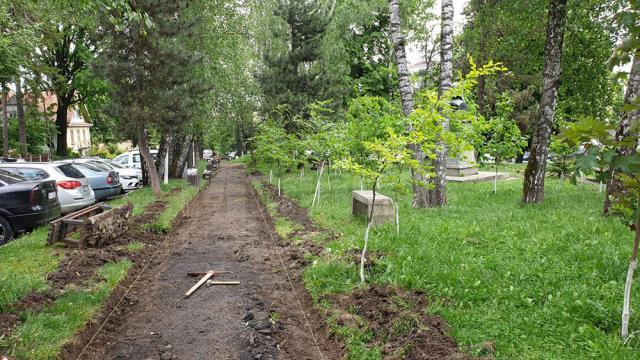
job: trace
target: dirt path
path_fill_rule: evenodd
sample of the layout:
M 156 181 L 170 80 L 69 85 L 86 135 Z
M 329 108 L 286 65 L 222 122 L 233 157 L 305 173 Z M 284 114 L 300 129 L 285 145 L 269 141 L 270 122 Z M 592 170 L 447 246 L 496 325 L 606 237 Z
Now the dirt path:
M 188 216 L 170 240 L 170 247 L 147 272 L 127 297 L 124 305 L 128 308 L 108 323 L 101 335 L 97 337 L 83 358 L 104 359 L 330 359 L 340 358 L 340 351 L 321 329 L 320 321 L 311 311 L 308 296 L 303 292 L 296 273 L 292 272 L 296 293 L 292 289 L 279 257 L 284 248 L 274 246 L 262 218 L 247 177 L 241 166 L 225 165 L 198 202 L 193 205 Z M 234 273 L 220 276 L 219 280 L 239 280 L 240 286 L 204 286 L 189 298 L 184 299 L 184 293 L 197 280 L 187 277 L 187 272 L 209 270 L 230 270 Z M 296 299 L 299 295 L 319 344 L 318 349 Z

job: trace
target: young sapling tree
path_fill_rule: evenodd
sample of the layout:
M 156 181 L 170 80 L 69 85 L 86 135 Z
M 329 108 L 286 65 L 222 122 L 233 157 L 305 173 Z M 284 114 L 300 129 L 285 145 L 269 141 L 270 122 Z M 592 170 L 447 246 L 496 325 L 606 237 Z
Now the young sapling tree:
M 395 133 L 402 133 L 403 120 L 399 120 L 402 116 L 402 111 L 381 97 L 363 96 L 354 99 L 350 102 L 345 117 L 347 125 L 346 132 L 346 151 L 349 156 L 361 164 L 367 163 L 369 154 L 364 144 L 375 139 L 382 139 L 386 137 L 388 128 L 393 129 Z M 360 190 L 364 190 L 363 177 L 360 180 Z
M 340 124 L 327 121 L 322 121 L 316 119 L 315 131 L 309 135 L 305 143 L 318 165 L 318 174 L 314 196 L 312 202 L 312 207 L 320 202 L 322 178 L 326 169 L 327 173 L 327 178 L 329 178 L 328 171 L 332 162 L 344 155 L 344 127 Z
M 552 138 L 550 146 L 550 154 L 551 154 L 548 166 L 548 172 L 564 181 L 572 172 L 575 167 L 575 159 L 577 148 L 564 141 L 557 136 Z
M 481 161 L 491 160 L 494 164 L 495 170 L 493 194 L 497 194 L 497 183 L 499 167 L 506 159 L 510 159 L 516 157 L 527 145 L 526 139 L 522 135 L 518 126 L 510 117 L 514 109 L 512 101 L 506 92 L 499 99 L 496 104 L 496 115 L 485 121 L 480 121 L 476 122 L 481 141 L 480 139 L 478 150 Z
M 336 165 L 353 173 L 371 184 L 372 188 L 372 199 L 367 218 L 367 226 L 364 235 L 364 243 L 361 254 L 360 261 L 360 279 L 362 283 L 366 282 L 365 271 L 366 254 L 369 244 L 370 232 L 373 222 L 377 188 L 381 182 L 388 180 L 391 168 L 403 165 L 411 167 L 419 171 L 419 162 L 411 158 L 412 154 L 408 147 L 416 133 L 398 134 L 392 129 L 388 127 L 387 132 L 387 137 L 370 140 L 362 143 L 364 149 L 369 155 L 366 162 L 362 163 L 358 162 L 356 158 L 348 157 L 338 162 Z
M 296 144 L 291 135 L 287 135 L 283 127 L 279 125 L 276 121 L 270 119 L 258 125 L 256 129 L 256 134 L 252 139 L 255 149 L 252 155 L 256 160 L 257 163 L 263 163 L 268 165 L 270 173 L 269 178 L 270 183 L 272 183 L 273 177 L 273 169 L 275 165 L 278 174 L 278 188 L 280 193 L 280 179 L 282 168 L 291 166 L 296 161 L 292 155 L 292 149 Z

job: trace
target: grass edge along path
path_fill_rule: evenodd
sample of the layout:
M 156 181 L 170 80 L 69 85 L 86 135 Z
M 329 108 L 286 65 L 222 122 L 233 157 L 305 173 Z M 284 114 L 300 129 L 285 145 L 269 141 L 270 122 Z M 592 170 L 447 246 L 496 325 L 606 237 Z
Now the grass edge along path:
M 0 339 L 0 348 L 4 348 L 17 358 L 42 359 L 56 358 L 63 345 L 75 335 L 95 314 L 99 313 L 103 303 L 118 283 L 126 276 L 132 262 L 127 260 L 106 264 L 97 271 L 98 279 L 85 287 L 69 289 L 56 299 L 53 305 L 37 313 L 25 312 L 17 314 L 22 318 L 21 324 L 14 330 L 9 338 Z M 2 293 L 0 300 L 0 312 L 13 312 L 13 305 L 24 296 L 32 292 L 44 292 L 48 290 L 46 275 L 56 270 L 60 261 L 68 250 L 61 246 L 45 246 L 48 226 L 42 226 L 0 248 L 0 263 L 4 264 L 0 270 L 0 289 Z M 166 232 L 175 218 L 189 201 L 198 193 L 199 188 L 186 186 L 186 181 L 177 179 L 162 188 L 166 192 L 177 187 L 183 190 L 168 194 L 163 200 L 167 203 L 166 209 L 149 225 L 155 231 Z M 116 207 L 130 201 L 134 204 L 134 212 L 140 213 L 155 200 L 151 195 L 151 189 L 144 188 L 135 191 L 127 196 L 110 202 Z M 122 269 L 122 274 L 112 269 Z M 202 187 L 206 186 L 206 182 L 202 182 Z M 139 250 L 134 247 L 131 252 Z
M 371 252 L 383 253 L 379 268 L 371 275 L 371 282 L 392 284 L 408 289 L 422 289 L 435 296 L 448 299 L 448 303 L 436 310 L 452 326 L 452 334 L 463 349 L 473 355 L 489 355 L 501 359 L 564 359 L 589 358 L 634 359 L 640 351 L 640 340 L 635 336 L 625 347 L 618 337 L 622 292 L 631 244 L 631 234 L 617 219 L 601 217 L 602 194 L 591 186 L 575 186 L 550 178 L 547 185 L 545 203 L 537 206 L 520 205 L 521 180 L 498 182 L 498 195 L 493 194 L 492 183 L 470 184 L 449 184 L 449 205 L 443 209 L 411 209 L 410 194 L 400 197 L 400 236 L 396 235 L 392 226 L 381 226 L 373 232 Z M 305 280 L 310 293 L 315 296 L 342 292 L 357 270 L 355 264 L 344 261 L 348 252 L 361 247 L 364 220 L 351 217 L 351 191 L 359 188 L 359 180 L 350 175 L 331 173 L 331 190 L 325 176 L 320 205 L 310 209 L 311 218 L 323 228 L 332 229 L 341 236 L 327 246 L 328 257 L 317 259 L 306 270 Z M 282 179 L 282 191 L 302 206 L 310 208 L 317 174 L 309 171 L 303 180 L 296 174 L 285 174 Z M 630 328 L 640 330 L 640 315 L 634 311 Z M 370 356 L 351 353 L 352 359 L 364 359 Z M 496 348 L 489 354 L 485 354 L 487 342 Z M 389 187 L 382 186 L 381 193 L 391 195 Z M 633 296 L 637 299 L 638 287 Z
M 327 284 L 327 279 L 318 279 L 312 267 L 307 267 L 302 274 L 305 287 L 310 294 L 315 306 L 326 316 L 324 321 L 331 332 L 337 335 L 344 341 L 350 359 L 380 359 L 380 348 L 369 344 L 373 336 L 371 332 L 362 327 L 340 325 L 337 319 L 338 315 L 331 311 L 331 302 L 320 299 L 321 293 L 313 283 L 320 282 Z M 295 232 L 302 229 L 301 225 L 281 214 L 271 192 L 265 189 L 265 184 L 261 181 L 253 181 L 251 185 L 257 193 L 263 206 L 267 209 L 275 231 L 282 240 L 295 244 L 301 241 L 297 236 L 290 236 Z M 337 272 L 347 271 L 349 275 L 339 277 L 337 283 L 330 282 L 331 290 L 327 292 L 332 294 L 345 293 L 355 288 L 358 280 L 355 273 L 351 274 L 348 263 L 331 262 L 326 264 Z M 312 241 L 323 244 L 326 238 L 319 232 Z M 312 262 L 320 264 L 325 264 L 319 257 L 313 257 Z M 351 279 L 344 281 L 345 277 Z

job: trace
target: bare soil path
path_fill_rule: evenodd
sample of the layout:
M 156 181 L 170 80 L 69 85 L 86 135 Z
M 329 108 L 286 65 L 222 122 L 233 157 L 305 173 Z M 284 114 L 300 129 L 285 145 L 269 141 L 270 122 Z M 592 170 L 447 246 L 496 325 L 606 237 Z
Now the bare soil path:
M 123 305 L 128 309 L 116 313 L 82 358 L 99 359 L 332 359 L 341 358 L 341 349 L 322 331 L 321 320 L 312 312 L 307 294 L 302 290 L 298 271 L 290 272 L 294 285 L 294 292 L 278 256 L 286 249 L 273 244 L 248 179 L 240 165 L 224 165 L 209 187 L 191 208 L 190 213 L 168 241 L 165 253 L 159 256 L 128 295 Z M 211 270 L 231 270 L 233 274 L 218 275 L 217 280 L 240 280 L 240 286 L 203 286 L 189 298 L 184 299 L 184 294 L 198 279 L 187 277 L 187 272 Z M 308 316 L 317 341 L 312 336 L 296 298 L 296 293 Z M 285 262 L 289 259 L 284 253 Z

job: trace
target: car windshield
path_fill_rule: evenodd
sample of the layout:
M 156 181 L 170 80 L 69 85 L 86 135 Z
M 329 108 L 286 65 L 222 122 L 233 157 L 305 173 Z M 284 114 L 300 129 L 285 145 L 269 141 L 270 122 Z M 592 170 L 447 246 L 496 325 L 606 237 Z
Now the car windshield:
M 71 164 L 63 164 L 55 167 L 63 174 L 68 177 L 75 178 L 85 178 L 84 174 L 79 170 Z
M 26 181 L 28 180 L 24 177 L 5 170 L 0 169 L 0 180 L 7 184 L 13 184 Z
M 118 163 L 121 164 L 126 164 L 128 161 L 128 155 L 121 155 L 112 160 L 112 162 Z

